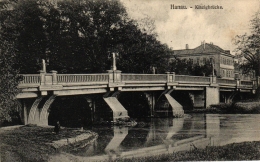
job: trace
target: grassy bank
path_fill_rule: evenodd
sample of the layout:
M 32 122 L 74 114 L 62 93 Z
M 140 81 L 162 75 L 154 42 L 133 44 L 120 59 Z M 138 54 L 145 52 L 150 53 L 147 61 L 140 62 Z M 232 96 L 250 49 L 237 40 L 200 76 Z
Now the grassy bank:
M 232 103 L 233 104 L 222 103 L 215 105 L 211 105 L 211 107 L 210 108 L 205 110 L 204 112 L 218 113 L 222 113 L 237 114 L 259 114 L 260 112 L 260 101 L 256 100 L 246 100 L 248 101 L 243 101 Z
M 33 162 L 48 161 L 48 157 L 57 153 L 57 150 L 48 143 L 62 139 L 65 139 L 75 137 L 81 134 L 86 133 L 93 134 L 89 131 L 81 131 L 77 129 L 73 129 L 65 128 L 61 129 L 59 134 L 53 134 L 53 127 L 49 127 L 27 126 L 20 126 L 22 127 L 12 129 L 8 129 L 0 128 L 0 148 L 1 161 L 21 161 L 28 162 L 32 161 Z
M 224 161 L 245 160 L 259 160 L 260 158 L 260 141 L 256 141 L 258 142 L 247 142 L 232 144 L 227 145 L 223 146 L 214 146 L 208 147 L 204 149 L 198 149 L 191 151 L 187 151 L 179 152 L 171 154 L 167 154 L 155 156 L 145 157 L 140 158 L 122 159 L 114 160 L 117 162 L 129 162 L 136 161 L 134 162 L 155 161 L 221 161 L 226 160 Z

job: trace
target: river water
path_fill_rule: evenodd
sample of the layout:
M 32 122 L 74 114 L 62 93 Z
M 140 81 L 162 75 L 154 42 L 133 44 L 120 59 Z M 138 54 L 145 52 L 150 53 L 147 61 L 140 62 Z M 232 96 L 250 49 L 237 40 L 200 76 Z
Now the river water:
M 97 132 L 99 136 L 91 144 L 86 147 L 70 152 L 74 156 L 90 161 L 130 157 L 134 156 L 137 157 L 158 154 L 165 153 L 169 153 L 186 150 L 191 150 L 195 148 L 204 148 L 207 146 L 218 146 L 246 141 L 260 141 L 260 114 L 191 114 L 191 117 L 181 118 L 156 118 L 148 119 L 144 122 L 139 122 L 139 124 L 134 127 L 121 127 L 117 126 L 111 127 L 106 126 L 97 128 L 93 128 L 93 131 Z

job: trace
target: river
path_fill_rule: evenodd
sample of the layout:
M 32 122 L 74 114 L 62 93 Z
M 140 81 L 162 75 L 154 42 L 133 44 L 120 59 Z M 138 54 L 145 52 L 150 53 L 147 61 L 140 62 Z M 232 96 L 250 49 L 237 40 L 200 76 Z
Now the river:
M 122 127 L 118 126 L 110 127 L 106 126 L 92 129 L 99 134 L 98 138 L 85 148 L 70 152 L 74 156 L 91 161 L 100 160 L 131 157 L 133 156 L 137 157 L 158 154 L 165 153 L 169 153 L 186 150 L 191 150 L 197 148 L 204 148 L 207 146 L 218 146 L 246 141 L 260 141 L 260 114 L 191 114 L 191 117 L 181 118 L 155 118 L 147 119 L 146 122 L 139 122 L 139 124 L 134 127 Z

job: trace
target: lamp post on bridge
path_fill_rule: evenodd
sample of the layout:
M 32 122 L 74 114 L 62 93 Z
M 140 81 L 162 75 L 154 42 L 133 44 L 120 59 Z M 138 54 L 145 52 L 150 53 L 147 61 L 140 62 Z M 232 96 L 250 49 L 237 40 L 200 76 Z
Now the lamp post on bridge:
M 116 71 L 117 70 L 116 63 L 116 57 L 120 56 L 119 55 L 118 53 L 114 52 L 112 54 L 112 69 L 110 70 Z
M 47 58 L 46 62 L 45 59 L 41 59 L 41 63 L 39 59 L 36 59 L 38 67 L 39 66 L 41 66 L 42 69 L 40 70 L 45 73 L 47 72 L 46 67 L 48 64 L 49 66 L 49 59 Z
M 121 82 L 121 71 L 119 70 L 117 70 L 116 64 L 116 60 L 119 55 L 117 52 L 112 52 L 112 63 L 111 70 L 108 70 L 109 76 L 109 82 Z M 110 58 L 111 58 L 111 56 L 107 57 Z

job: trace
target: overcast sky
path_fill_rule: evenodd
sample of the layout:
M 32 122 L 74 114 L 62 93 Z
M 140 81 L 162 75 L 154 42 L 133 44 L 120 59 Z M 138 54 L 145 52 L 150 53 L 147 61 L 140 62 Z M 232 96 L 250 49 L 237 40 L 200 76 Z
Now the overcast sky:
M 260 0 L 122 0 L 123 4 L 126 6 L 129 16 L 135 19 L 140 19 L 148 15 L 155 20 L 156 30 L 158 34 L 158 39 L 163 43 L 167 44 L 174 49 L 185 49 L 185 44 L 189 44 L 189 48 L 194 48 L 200 45 L 202 41 L 208 42 L 213 42 L 213 44 L 217 45 L 226 50 L 233 50 L 235 46 L 233 45 L 232 40 L 235 35 L 249 33 L 249 21 L 255 13 L 255 12 L 259 10 L 260 4 Z M 215 5 L 222 6 L 224 9 L 214 9 L 204 10 L 195 9 L 195 5 Z M 178 5 L 185 5 L 189 9 L 183 10 L 171 9 L 171 4 Z

